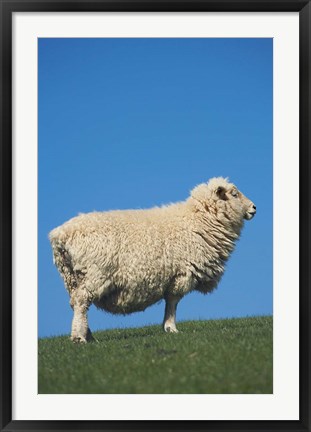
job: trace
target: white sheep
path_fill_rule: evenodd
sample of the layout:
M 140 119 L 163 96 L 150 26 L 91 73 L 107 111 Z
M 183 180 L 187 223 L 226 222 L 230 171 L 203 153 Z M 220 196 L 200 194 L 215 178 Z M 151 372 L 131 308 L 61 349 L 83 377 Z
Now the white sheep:
M 52 245 L 55 263 L 63 279 L 70 296 L 70 304 L 74 313 L 72 324 L 71 339 L 76 342 L 87 342 L 93 338 L 88 326 L 87 311 L 92 303 L 102 310 L 117 314 L 127 314 L 143 310 L 162 299 L 166 302 L 163 327 L 166 332 L 177 332 L 175 321 L 177 304 L 184 295 L 194 290 L 204 293 L 211 292 L 217 285 L 224 271 L 225 264 L 240 234 L 245 219 L 250 220 L 256 213 L 256 206 L 224 178 L 218 177 L 194 188 L 186 201 L 144 210 L 135 210 L 100 212 L 95 212 L 79 215 L 51 231 L 49 237 Z

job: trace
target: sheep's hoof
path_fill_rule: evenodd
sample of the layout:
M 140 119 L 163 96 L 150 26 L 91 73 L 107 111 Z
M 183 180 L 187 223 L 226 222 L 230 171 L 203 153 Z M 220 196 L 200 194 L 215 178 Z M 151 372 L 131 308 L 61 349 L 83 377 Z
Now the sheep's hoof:
M 81 343 L 79 344 L 83 343 L 83 344 L 87 343 L 87 339 L 81 336 L 71 336 L 71 338 L 70 338 L 72 342 L 77 343 Z
M 83 343 L 83 344 L 91 342 L 98 342 L 93 336 L 91 331 L 88 327 L 87 333 L 85 337 L 80 335 L 72 335 L 70 339 L 71 339 L 72 342 L 77 343 Z
M 165 327 L 164 326 L 164 331 L 167 333 L 177 333 L 179 332 L 176 327 L 172 327 L 169 326 Z

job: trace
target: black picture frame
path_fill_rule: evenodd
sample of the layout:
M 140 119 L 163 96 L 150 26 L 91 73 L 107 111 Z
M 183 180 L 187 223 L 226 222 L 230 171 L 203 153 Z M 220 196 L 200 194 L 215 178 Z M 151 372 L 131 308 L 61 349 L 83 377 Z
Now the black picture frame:
M 1 326 L 0 336 L 1 356 L 0 394 L 1 400 L 0 419 L 2 431 L 35 430 L 51 431 L 80 430 L 96 431 L 101 430 L 147 430 L 154 431 L 177 430 L 181 431 L 196 430 L 216 431 L 247 430 L 265 431 L 286 430 L 307 431 L 311 430 L 310 415 L 310 391 L 311 387 L 310 374 L 310 261 L 310 146 L 311 132 L 310 128 L 311 74 L 311 36 L 310 32 L 311 16 L 311 8 L 310 1 L 300 0 L 162 0 L 95 0 L 91 1 L 79 0 L 70 1 L 30 0 L 0 0 L 1 26 L 1 144 L 0 148 L 1 172 L 1 258 L 0 262 L 1 288 L 0 292 Z M 300 135 L 299 154 L 300 186 L 299 190 L 300 208 L 299 242 L 300 264 L 299 300 L 300 304 L 300 335 L 299 339 L 300 347 L 300 413 L 298 421 L 16 421 L 12 420 L 12 199 L 12 13 L 17 12 L 87 12 L 105 11 L 123 12 L 127 11 L 200 12 L 299 12 L 300 121 L 299 130 Z

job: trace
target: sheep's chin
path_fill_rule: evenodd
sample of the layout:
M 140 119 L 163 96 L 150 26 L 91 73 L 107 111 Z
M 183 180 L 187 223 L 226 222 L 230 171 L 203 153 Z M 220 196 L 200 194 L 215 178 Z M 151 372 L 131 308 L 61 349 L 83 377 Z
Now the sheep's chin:
M 251 220 L 255 215 L 255 213 L 250 212 L 246 212 L 244 218 L 244 219 L 249 220 Z

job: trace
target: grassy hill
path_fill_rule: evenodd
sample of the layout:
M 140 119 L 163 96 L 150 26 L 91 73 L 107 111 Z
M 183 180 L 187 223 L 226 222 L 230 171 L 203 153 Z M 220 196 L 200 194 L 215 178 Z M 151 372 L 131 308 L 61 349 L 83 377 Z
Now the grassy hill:
M 160 393 L 273 393 L 272 317 L 251 317 L 234 319 L 182 322 L 178 326 L 180 334 L 165 334 L 159 325 L 140 328 L 102 331 L 93 333 L 97 341 L 86 345 L 77 345 L 72 343 L 67 336 L 39 339 L 39 388 L 38 393 L 119 393 L 129 394 Z

